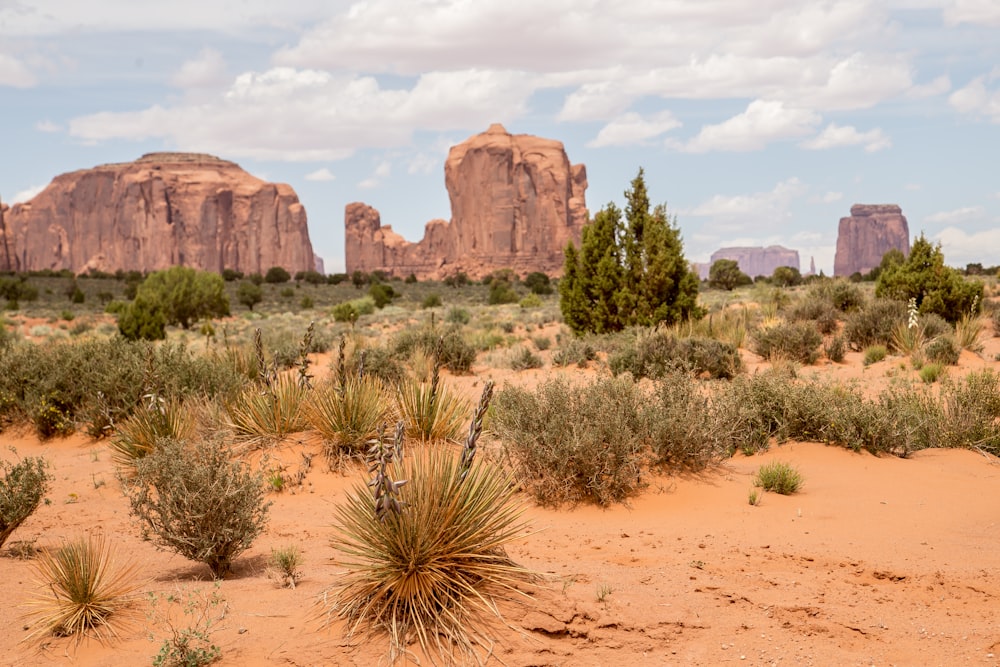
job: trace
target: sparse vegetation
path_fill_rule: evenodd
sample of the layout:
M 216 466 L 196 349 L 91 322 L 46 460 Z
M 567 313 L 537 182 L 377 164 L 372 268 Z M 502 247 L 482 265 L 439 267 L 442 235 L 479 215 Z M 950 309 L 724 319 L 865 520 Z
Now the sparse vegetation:
M 0 546 L 1 548 L 13 532 L 37 509 L 49 487 L 51 479 L 47 463 L 42 457 L 28 457 L 12 463 L 5 460 L 0 460 L 0 527 Z M 11 447 L 11 451 L 16 457 L 16 451 Z
M 800 472 L 788 463 L 778 461 L 774 461 L 763 465 L 758 469 L 753 483 L 765 491 L 769 491 L 783 495 L 791 495 L 800 489 L 803 480 Z

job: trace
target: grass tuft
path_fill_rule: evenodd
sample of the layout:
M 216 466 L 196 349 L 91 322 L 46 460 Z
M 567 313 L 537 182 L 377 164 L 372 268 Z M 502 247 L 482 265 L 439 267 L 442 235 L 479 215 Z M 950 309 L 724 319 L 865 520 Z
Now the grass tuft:
M 784 495 L 789 495 L 798 491 L 802 484 L 803 480 L 799 471 L 787 463 L 775 461 L 763 465 L 759 468 L 755 477 L 754 484 L 764 490 Z

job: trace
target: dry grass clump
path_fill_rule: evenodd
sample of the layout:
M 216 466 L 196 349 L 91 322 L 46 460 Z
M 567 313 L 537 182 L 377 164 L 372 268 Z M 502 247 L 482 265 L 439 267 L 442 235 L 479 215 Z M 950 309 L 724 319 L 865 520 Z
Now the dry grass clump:
M 13 532 L 37 509 L 49 487 L 51 476 L 48 472 L 48 463 L 42 457 L 29 457 L 13 463 L 0 461 L 0 529 L 0 548 Z M 12 447 L 10 451 L 16 455 L 16 451 Z
M 788 463 L 774 461 L 761 466 L 755 475 L 754 484 L 766 491 L 774 492 L 783 495 L 790 495 L 798 491 L 803 481 L 801 473 Z
M 90 634 L 103 641 L 118 638 L 119 621 L 128 619 L 120 613 L 132 600 L 139 586 L 136 580 L 137 566 L 118 567 L 110 544 L 101 536 L 92 536 L 68 542 L 58 549 L 40 551 L 35 565 L 39 592 L 27 603 L 31 610 L 28 615 L 36 626 L 27 639 L 37 639 L 45 635 L 76 636 L 78 641 Z
M 448 389 L 436 376 L 428 383 L 407 380 L 401 383 L 396 392 L 396 407 L 405 427 L 406 436 L 422 442 L 437 442 L 457 439 L 460 435 L 468 405 L 462 397 Z
M 149 395 L 145 406 L 137 410 L 117 427 L 116 431 L 110 442 L 111 458 L 123 470 L 133 469 L 136 461 L 152 452 L 158 440 L 188 441 L 195 433 L 196 421 L 189 407 L 181 403 L 179 399 L 173 398 L 166 400 L 156 396 Z
M 307 392 L 294 375 L 286 373 L 277 376 L 269 385 L 252 385 L 247 387 L 232 401 L 226 405 L 231 428 L 238 439 L 249 441 L 262 442 L 280 439 L 290 434 L 306 430 L 305 408 Z
M 326 442 L 326 456 L 334 461 L 342 453 L 352 454 L 364 451 L 369 440 L 377 435 L 381 426 L 392 419 L 392 406 L 388 391 L 380 379 L 367 375 L 360 377 L 350 374 L 341 383 L 332 379 L 319 385 L 309 397 L 305 412 L 305 418 L 308 426 L 320 434 Z
M 357 486 L 336 509 L 337 532 L 332 543 L 347 571 L 338 584 L 327 593 L 328 614 L 346 620 L 348 634 L 362 633 L 370 637 L 389 635 L 389 663 L 412 654 L 408 647 L 415 643 L 431 662 L 447 664 L 481 663 L 481 653 L 492 651 L 488 619 L 500 617 L 494 599 L 517 593 L 517 586 L 532 576 L 506 556 L 505 545 L 523 535 L 525 529 L 512 480 L 497 467 L 473 458 L 492 386 L 488 385 L 470 427 L 470 434 L 460 457 L 440 445 L 424 449 L 402 461 L 402 428 L 391 442 L 380 438 L 370 451 L 372 482 Z

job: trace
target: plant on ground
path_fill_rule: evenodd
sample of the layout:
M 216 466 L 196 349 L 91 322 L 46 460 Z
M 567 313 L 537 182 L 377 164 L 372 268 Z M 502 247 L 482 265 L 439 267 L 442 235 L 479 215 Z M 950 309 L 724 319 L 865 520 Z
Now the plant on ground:
M 627 342 L 609 357 L 608 364 L 615 375 L 628 371 L 636 378 L 649 377 L 654 379 L 662 377 L 675 369 L 706 375 L 713 378 L 731 378 L 742 369 L 742 361 L 735 346 L 709 338 L 681 338 L 670 332 L 657 331 L 647 332 L 640 331 L 638 337 Z
M 982 352 L 984 348 L 983 344 L 978 341 L 984 327 L 982 318 L 977 314 L 966 313 L 959 318 L 955 325 L 955 335 L 956 341 L 959 347 L 977 353 Z
M 248 386 L 232 401 L 226 405 L 230 424 L 237 438 L 248 441 L 261 443 L 273 440 L 278 440 L 290 434 L 306 430 L 305 407 L 308 390 L 302 387 L 295 376 L 286 373 L 279 375 L 269 384 Z
M 498 393 L 494 405 L 492 428 L 499 437 L 505 454 L 528 492 L 541 504 L 556 505 L 565 502 L 591 501 L 603 506 L 622 501 L 639 491 L 644 485 L 642 470 L 650 458 L 643 418 L 644 397 L 630 376 L 603 378 L 585 386 L 572 386 L 562 379 L 546 380 L 534 391 L 511 386 Z
M 835 363 L 839 363 L 843 362 L 846 349 L 846 345 L 843 337 L 839 335 L 835 335 L 824 345 L 824 352 L 829 360 Z
M 432 663 L 478 664 L 484 659 L 481 653 L 492 649 L 488 620 L 499 616 L 494 599 L 519 595 L 517 586 L 533 576 L 506 556 L 505 546 L 525 533 L 514 483 L 502 470 L 473 456 L 493 385 L 489 382 L 471 422 L 469 436 L 460 456 L 454 456 L 447 448 L 431 447 L 402 459 L 402 430 L 374 444 L 370 454 L 372 482 L 356 486 L 336 509 L 337 530 L 332 543 L 348 573 L 327 594 L 329 616 L 346 620 L 348 636 L 361 633 L 370 638 L 389 635 L 389 662 L 412 654 L 409 646 L 415 643 Z
M 863 363 L 867 366 L 884 360 L 888 353 L 886 346 L 879 344 L 868 346 L 864 351 Z
M 725 455 L 725 445 L 718 436 L 712 420 L 711 405 L 707 395 L 700 391 L 698 383 L 690 374 L 674 371 L 663 376 L 657 383 L 654 396 L 646 402 L 644 413 L 645 429 L 649 435 L 651 449 L 657 463 L 673 469 L 698 470 Z
M 1000 337 L 1000 307 L 993 309 L 991 316 L 991 321 L 994 333 L 994 337 Z
M 35 567 L 39 592 L 27 603 L 31 610 L 28 615 L 34 621 L 35 629 L 29 634 L 28 639 L 37 639 L 47 635 L 75 636 L 79 642 L 85 635 L 91 634 L 102 641 L 118 638 L 119 622 L 125 620 L 121 611 L 129 605 L 138 587 L 136 565 L 121 567 L 116 563 L 116 555 L 104 536 L 92 536 L 73 540 L 54 550 L 44 549 L 38 555 Z
M 445 317 L 445 321 L 451 324 L 463 325 L 468 324 L 471 318 L 469 311 L 458 306 L 453 306 L 448 311 Z
M 761 466 L 756 473 L 754 484 L 764 490 L 784 495 L 789 495 L 798 491 L 802 484 L 803 480 L 800 472 L 788 463 L 777 461 L 772 461 Z
M 225 292 L 225 283 L 220 275 L 183 266 L 174 266 L 169 269 L 152 273 L 139 286 L 135 300 L 122 315 L 119 321 L 119 327 L 123 335 L 129 339 L 144 338 L 163 338 L 159 331 L 147 330 L 146 326 L 151 323 L 155 329 L 160 318 L 167 324 L 176 324 L 188 329 L 192 323 L 205 317 L 223 317 L 229 315 L 229 302 Z
M 710 288 L 730 291 L 736 287 L 753 284 L 752 278 L 741 271 L 737 262 L 731 259 L 718 259 L 710 267 L 708 282 Z
M 813 322 L 805 321 L 803 322 L 779 323 L 769 327 L 763 327 L 757 330 L 752 337 L 754 352 L 767 359 L 783 358 L 790 359 L 806 364 L 814 364 L 819 356 L 819 348 L 822 342 L 822 338 Z
M 153 661 L 154 667 L 202 667 L 213 663 L 222 657 L 221 647 L 212 643 L 211 636 L 228 611 L 228 604 L 219 592 L 219 583 L 217 582 L 210 593 L 203 590 L 193 591 L 180 591 L 166 595 L 149 593 L 149 601 L 152 607 L 150 619 L 155 625 L 165 625 L 168 633 Z M 185 627 L 176 616 L 178 608 L 187 623 Z
M 144 537 L 150 538 L 161 548 L 173 551 L 191 560 L 206 564 L 216 579 L 231 573 L 233 560 L 250 546 L 266 525 L 269 503 L 265 501 L 264 480 L 243 462 L 233 459 L 229 448 L 215 439 L 188 444 L 166 441 L 159 443 L 152 453 L 137 461 L 135 478 L 123 481 L 123 489 L 128 497 L 132 514 L 141 526 Z
M 290 273 L 282 267 L 278 266 L 273 266 L 267 270 L 264 276 L 264 282 L 271 284 L 279 284 L 288 282 L 291 278 Z
M 436 378 L 436 374 L 430 383 L 405 380 L 398 387 L 396 393 L 396 407 L 405 427 L 406 436 L 422 442 L 434 442 L 452 440 L 459 436 L 468 406 L 462 397 L 450 390 Z
M 379 377 L 367 374 L 361 377 L 351 373 L 340 382 L 334 379 L 320 384 L 310 395 L 305 412 L 307 425 L 320 434 L 326 443 L 324 450 L 329 461 L 334 462 L 345 452 L 349 455 L 363 452 L 384 423 L 393 419 L 389 394 Z
M 135 461 L 147 455 L 155 448 L 157 441 L 164 439 L 180 441 L 188 441 L 194 434 L 196 425 L 190 407 L 183 404 L 176 398 L 166 399 L 153 395 L 148 395 L 146 405 L 139 409 L 118 425 L 117 429 L 110 442 L 111 458 L 121 468 L 127 471 L 134 469 Z
M 748 503 L 752 506 L 759 506 L 761 499 L 761 494 L 757 488 L 751 488 L 748 494 Z
M 13 532 L 37 509 L 49 487 L 51 479 L 45 459 L 38 457 L 28 457 L 13 463 L 0 459 L 0 535 L 0 548 Z M 16 456 L 16 450 L 10 448 L 11 452 Z
M 539 335 L 531 337 L 531 339 L 537 350 L 542 351 L 548 350 L 552 344 L 552 340 L 548 336 Z
M 990 369 L 970 373 L 962 380 L 946 379 L 941 395 L 943 418 L 940 423 L 941 439 L 935 446 L 973 448 L 996 455 L 1000 454 L 1000 383 L 1000 375 Z
M 575 337 L 567 338 L 561 342 L 559 348 L 552 354 L 552 364 L 555 366 L 564 366 L 575 365 L 582 368 L 597 357 L 597 353 L 592 344 Z
M 424 326 L 417 329 L 406 329 L 400 332 L 394 337 L 392 345 L 395 354 L 404 357 L 409 357 L 416 348 L 422 349 L 426 354 L 433 355 L 443 367 L 454 373 L 464 374 L 470 372 L 476 356 L 476 350 L 463 339 L 460 326 L 452 325 L 441 329 L 430 326 Z
M 294 589 L 301 578 L 302 554 L 298 547 L 290 545 L 276 549 L 272 549 L 268 562 L 270 568 L 283 587 Z
M 425 297 L 421 303 L 421 308 L 428 309 L 442 306 L 442 300 L 439 294 L 432 292 Z
M 541 368 L 543 365 L 542 359 L 531 351 L 528 347 L 520 347 L 512 353 L 510 361 L 511 368 L 516 371 Z
M 929 361 L 946 365 L 956 365 L 960 357 L 961 350 L 955 340 L 954 336 L 948 334 L 944 334 L 936 337 L 928 342 L 924 349 L 924 353 Z
M 922 366 L 920 369 L 919 374 L 922 381 L 929 384 L 937 381 L 944 371 L 944 367 L 938 363 L 931 363 Z
M 897 325 L 907 322 L 906 307 L 904 302 L 885 299 L 880 299 L 872 302 L 862 309 L 852 312 L 847 318 L 844 328 L 844 336 L 854 349 L 861 350 L 871 345 L 879 344 L 887 346 L 891 345 L 893 332 Z

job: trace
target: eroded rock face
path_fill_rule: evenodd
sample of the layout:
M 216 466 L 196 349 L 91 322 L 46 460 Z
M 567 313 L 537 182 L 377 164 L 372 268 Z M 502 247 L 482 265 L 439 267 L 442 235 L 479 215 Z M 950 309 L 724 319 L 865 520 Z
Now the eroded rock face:
M 208 155 L 184 153 L 151 153 L 131 163 L 110 164 L 60 175 L 30 202 L 15 205 L 6 213 L 0 264 L 17 271 L 48 269 L 82 272 L 91 269 L 112 272 L 119 269 L 149 271 L 180 265 L 219 272 L 225 267 L 253 274 L 279 265 L 292 272 L 314 269 L 315 261 L 307 227 L 306 212 L 291 186 L 265 182 L 247 173 L 236 164 Z
M 585 192 L 587 185 L 585 166 L 569 164 L 562 142 L 525 135 L 511 135 L 498 123 L 489 130 L 451 148 L 445 167 L 445 179 L 453 213 L 450 222 L 436 219 L 426 224 L 424 238 L 416 244 L 407 241 L 388 226 L 382 226 L 378 211 L 364 203 L 351 203 L 345 209 L 346 265 L 348 272 L 382 270 L 398 276 L 413 274 L 422 279 L 439 279 L 461 271 L 477 279 L 497 269 L 510 268 L 520 273 L 542 271 L 551 275 L 561 275 L 564 247 L 570 239 L 579 244 L 582 228 L 587 219 Z
M 771 276 L 776 268 L 786 266 L 800 270 L 800 261 L 798 251 L 775 245 L 766 247 L 733 247 L 721 248 L 712 254 L 710 260 L 710 265 L 720 259 L 727 259 L 736 261 L 741 271 L 752 278 L 759 276 Z
M 856 272 L 867 273 L 879 265 L 884 254 L 892 249 L 897 249 L 907 256 L 910 249 L 908 224 L 898 205 L 892 204 L 868 205 L 856 204 L 851 207 L 851 217 L 840 218 L 834 268 L 834 276 L 849 276 Z

